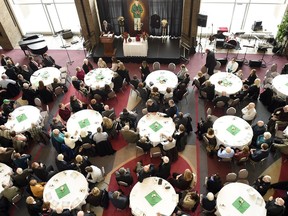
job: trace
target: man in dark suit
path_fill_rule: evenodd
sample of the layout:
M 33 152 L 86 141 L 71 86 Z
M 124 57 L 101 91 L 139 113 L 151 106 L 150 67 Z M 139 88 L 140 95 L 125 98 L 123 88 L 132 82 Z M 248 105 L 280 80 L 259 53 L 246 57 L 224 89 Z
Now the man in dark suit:
M 265 207 L 267 210 L 267 215 L 272 216 L 283 216 L 284 214 L 285 208 L 284 204 L 285 204 L 284 200 L 282 198 L 278 197 L 275 199 L 274 200 L 272 196 L 270 196 L 268 202 L 267 202 Z
M 43 59 L 42 64 L 43 62 L 44 67 L 57 67 L 55 68 L 59 69 L 62 67 L 60 66 L 56 64 L 55 65 L 55 60 L 50 56 L 46 53 L 43 54 Z
M 122 167 L 118 170 L 120 171 L 116 171 L 116 181 L 121 181 L 127 183 L 129 185 L 131 185 L 133 182 L 133 178 L 131 174 L 129 169 L 124 169 L 126 168 Z
M 114 206 L 119 209 L 124 209 L 129 205 L 129 201 L 128 197 L 124 195 L 124 194 L 119 191 L 113 191 L 115 192 L 110 191 L 109 193 L 108 191 L 108 195 L 110 200 L 113 205 Z
M 221 96 L 217 96 L 217 97 L 213 99 L 214 106 L 215 104 L 216 106 L 217 102 L 222 101 L 225 103 L 225 107 L 230 99 L 227 95 L 225 91 L 224 90 L 221 94 Z
M 11 79 L 15 81 L 18 80 L 18 76 L 17 78 L 18 72 L 18 68 L 16 67 L 15 66 L 11 61 L 12 60 L 7 60 L 7 64 L 6 66 L 7 68 L 5 74 L 9 77 L 7 78 Z
M 31 166 L 34 174 L 35 174 L 37 178 L 38 177 L 41 181 L 46 182 L 55 174 L 54 170 L 52 166 L 46 167 L 46 165 L 42 163 L 34 162 L 33 162 Z
M 64 155 L 62 154 L 58 154 L 58 156 L 56 158 L 55 163 L 57 168 L 59 172 L 66 170 L 76 170 L 76 165 L 73 163 L 68 163 L 68 162 L 64 160 Z
M 27 169 L 23 170 L 22 168 L 17 168 L 15 173 L 12 176 L 13 181 L 14 185 L 20 188 L 24 187 L 28 185 L 33 171 L 31 170 L 33 169 Z
M 216 66 L 216 61 L 214 52 L 208 49 L 205 50 L 205 51 L 207 55 L 206 58 L 206 62 L 205 66 L 208 70 L 208 73 L 210 76 L 213 75 L 215 66 Z
M 258 162 L 267 157 L 268 157 L 269 153 L 269 148 L 268 144 L 264 143 L 261 145 L 261 149 L 252 149 L 250 150 L 251 154 L 250 155 L 250 159 L 255 162 Z
M 42 68 L 42 65 L 39 64 L 35 61 L 33 56 L 30 56 L 29 59 L 29 66 L 33 72 L 37 71 L 38 69 Z
M 171 165 L 169 159 L 167 156 L 163 156 L 162 159 L 162 160 L 158 167 L 158 171 L 156 172 L 156 176 L 160 177 L 164 179 L 168 179 L 169 175 L 170 177 L 170 173 Z
M 169 99 L 168 105 L 169 103 L 169 107 L 166 109 L 165 110 L 166 115 L 172 118 L 173 118 L 178 115 L 178 108 L 172 99 L 170 101 Z
M 154 175 L 155 171 L 154 165 L 153 164 L 149 164 L 144 166 L 143 166 L 141 170 L 140 170 L 138 174 L 139 174 L 138 179 L 139 182 L 142 183 L 144 179 L 150 177 Z

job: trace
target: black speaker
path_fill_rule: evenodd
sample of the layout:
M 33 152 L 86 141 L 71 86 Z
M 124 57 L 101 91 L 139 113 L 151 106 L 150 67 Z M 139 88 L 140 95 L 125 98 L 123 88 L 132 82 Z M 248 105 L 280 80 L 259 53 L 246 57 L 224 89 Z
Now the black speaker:
M 243 66 L 244 60 L 238 59 L 240 60 L 236 60 L 236 61 L 238 64 L 238 68 L 241 68 Z
M 198 26 L 202 27 L 206 27 L 207 23 L 207 20 L 208 16 L 206 15 L 198 14 L 197 25 Z
M 261 67 L 262 63 L 262 61 L 260 60 L 249 60 L 249 66 L 252 67 L 256 67 L 254 68 Z

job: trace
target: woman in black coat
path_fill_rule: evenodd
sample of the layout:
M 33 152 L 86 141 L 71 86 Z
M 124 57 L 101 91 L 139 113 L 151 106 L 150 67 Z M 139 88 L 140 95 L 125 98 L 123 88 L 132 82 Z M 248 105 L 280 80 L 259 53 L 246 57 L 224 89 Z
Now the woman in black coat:
M 36 92 L 39 96 L 43 104 L 47 104 L 46 105 L 52 102 L 53 102 L 54 98 L 53 97 L 53 93 L 49 88 L 44 85 L 43 81 L 40 80 L 39 83 L 38 88 Z
M 192 171 L 188 169 L 186 169 L 183 174 L 175 173 L 172 174 L 173 178 L 170 178 L 169 181 L 172 185 L 172 186 L 182 190 L 186 190 L 186 189 L 190 188 L 190 186 L 192 182 L 194 177 Z
M 167 156 L 163 156 L 162 159 L 162 160 L 158 167 L 158 171 L 156 172 L 156 176 L 160 177 L 164 179 L 168 179 L 169 175 L 170 177 L 170 173 L 171 165 L 169 159 Z
M 143 61 L 141 64 L 140 68 L 141 74 L 141 78 L 143 83 L 144 82 L 149 74 L 150 74 L 150 70 L 148 65 L 146 61 Z
M 42 200 L 39 199 L 35 200 L 32 196 L 28 196 L 26 199 L 26 205 L 28 212 L 30 216 L 40 216 L 42 211 L 42 204 L 43 204 Z
M 86 199 L 86 202 L 91 205 L 95 207 L 100 206 L 103 193 L 104 192 L 97 187 L 94 187 L 89 194 Z
M 248 77 L 246 78 L 248 79 L 243 80 L 243 84 L 252 85 L 257 77 L 256 70 L 257 69 L 252 69 Z
M 256 80 L 255 78 L 254 84 L 249 87 L 247 91 L 247 92 L 249 96 L 249 98 L 254 99 L 252 100 L 257 100 L 259 96 L 260 92 L 260 90 L 261 80 L 257 78 Z

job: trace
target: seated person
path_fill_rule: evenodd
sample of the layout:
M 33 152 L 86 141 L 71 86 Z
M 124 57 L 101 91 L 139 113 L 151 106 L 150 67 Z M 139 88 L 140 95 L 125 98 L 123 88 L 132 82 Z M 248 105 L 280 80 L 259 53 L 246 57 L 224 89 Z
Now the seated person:
M 159 103 L 160 101 L 160 93 L 157 87 L 155 85 L 151 90 L 149 97 L 149 99 L 151 99 Z
M 285 208 L 285 203 L 283 199 L 279 197 L 278 197 L 275 199 L 274 200 L 272 196 L 270 196 L 268 202 L 267 202 L 265 207 L 267 210 L 267 215 L 272 216 L 284 216 Z
M 1 76 L 0 85 L 2 89 L 7 89 L 8 84 L 16 85 L 16 81 L 8 78 L 9 77 L 5 74 L 2 74 Z
M 66 170 L 76 170 L 76 165 L 74 163 L 70 163 L 64 160 L 64 155 L 62 154 L 58 154 L 55 161 L 55 164 L 59 172 Z
M 99 58 L 97 64 L 98 68 L 107 68 L 107 65 L 105 61 L 101 58 Z
M 10 185 L 7 183 L 3 183 L 2 186 L 3 189 L 0 194 L 1 198 L 2 196 L 5 197 L 11 204 L 12 202 L 13 197 L 15 197 L 18 193 L 20 196 L 21 192 L 20 189 L 18 187 L 11 185 Z
M 217 154 L 217 156 L 221 159 L 225 159 L 232 158 L 234 155 L 234 150 L 232 148 L 228 147 L 225 148 L 224 146 L 221 146 L 218 151 Z
M 116 72 L 115 72 L 113 77 L 112 80 L 112 81 L 114 85 L 113 89 L 115 92 L 119 92 L 123 85 L 123 78 Z
M 138 180 L 141 184 L 142 183 L 144 179 L 149 177 L 154 176 L 155 172 L 155 169 L 153 164 L 150 164 L 143 166 L 141 170 L 139 171 L 138 176 Z
M 256 144 L 254 146 L 259 149 L 263 143 L 266 143 L 268 146 L 269 148 L 272 144 L 273 140 L 273 138 L 270 132 L 264 132 L 263 134 L 258 136 L 256 142 Z
M 248 158 L 250 154 L 250 151 L 248 146 L 246 145 L 245 145 L 242 150 L 236 149 L 235 152 L 234 156 L 234 160 L 238 162 L 243 158 Z
M 85 74 L 84 70 L 80 67 L 76 67 L 76 77 L 79 79 L 77 80 L 84 81 Z
M 0 147 L 0 162 L 12 167 L 13 165 L 12 154 L 14 153 L 15 149 L 11 147 Z
M 243 88 L 239 91 L 241 92 L 239 92 L 233 97 L 235 98 L 239 98 L 241 102 L 246 96 L 247 96 L 249 87 L 247 84 L 245 84 L 241 87 Z
M 167 102 L 169 102 L 169 100 L 173 98 L 173 93 L 171 88 L 169 87 L 167 87 L 166 90 L 165 94 L 164 92 L 163 101 L 165 105 Z
M 77 166 L 77 171 L 81 172 L 84 175 L 88 174 L 87 173 L 85 169 L 86 167 L 91 165 L 91 163 L 88 158 L 87 156 L 77 155 L 76 154 L 75 160 L 76 168 Z
M 212 102 L 215 104 L 213 105 L 216 105 L 218 101 L 223 101 L 226 107 L 227 105 L 227 104 L 230 99 L 227 95 L 228 94 L 224 91 L 222 91 L 221 96 L 218 96 L 214 98 Z
M 30 179 L 29 186 L 30 184 L 30 189 L 34 197 L 41 199 L 42 199 L 44 190 L 44 186 L 46 185 L 46 182 L 37 182 L 37 180 L 36 179 L 32 179 L 31 181 Z
M 57 67 L 55 68 L 59 69 L 62 67 L 56 64 L 54 59 L 46 53 L 45 54 L 44 52 L 43 57 L 42 63 L 44 67 Z
M 265 158 L 267 158 L 269 154 L 269 147 L 266 143 L 262 143 L 264 144 L 261 144 L 261 149 L 251 149 L 250 152 L 250 159 L 255 162 L 258 162 Z
M 91 205 L 95 207 L 100 206 L 101 204 L 101 202 L 103 194 L 103 190 L 101 190 L 97 187 L 94 187 L 89 194 L 86 199 L 86 202 Z
M 28 85 L 30 84 L 24 83 L 23 82 L 22 95 L 22 100 L 26 100 L 28 101 L 28 105 L 32 105 L 35 106 L 35 102 L 34 100 L 37 96 L 36 92 L 33 88 Z
M 256 124 L 252 126 L 253 133 L 252 144 L 253 145 L 256 141 L 259 135 L 265 134 L 264 133 L 266 130 L 266 126 L 264 122 L 265 121 L 259 120 Z
M 186 169 L 183 174 L 175 173 L 172 174 L 173 178 L 170 178 L 169 181 L 172 185 L 172 186 L 182 190 L 186 190 L 186 189 L 190 188 L 192 182 L 195 182 L 196 184 L 196 180 L 193 174 L 190 169 Z
M 64 135 L 64 142 L 66 146 L 73 150 L 74 150 L 77 145 L 77 142 L 79 138 L 77 135 L 78 133 L 78 131 L 75 131 L 75 134 L 71 135 L 69 132 L 65 132 Z
M 213 155 L 216 147 L 217 146 L 217 142 L 215 134 L 213 128 L 209 128 L 207 132 L 207 133 L 204 134 L 204 135 L 207 139 L 209 143 L 208 144 L 206 147 L 207 152 L 211 154 L 209 155 Z
M 129 126 L 130 125 L 125 125 L 120 131 L 120 132 L 122 135 L 124 139 L 127 143 L 136 143 L 139 139 L 139 134 L 138 130 L 136 133 L 135 131 L 130 129 Z
M 114 108 L 112 108 L 110 109 L 109 105 L 104 105 L 104 111 L 100 114 L 104 117 L 106 117 L 111 119 L 114 120 L 116 119 L 116 116 Z
M 33 162 L 31 166 L 32 169 L 35 176 L 41 180 L 41 181 L 46 182 L 55 174 L 54 168 L 51 165 L 47 167 L 46 166 L 45 164 L 37 162 Z
M 223 186 L 220 176 L 218 174 L 215 174 L 211 175 L 211 176 L 207 178 L 206 184 L 206 188 L 208 192 L 212 192 L 213 194 L 217 194 L 221 189 Z
M 256 80 L 255 78 L 254 84 L 250 85 L 247 91 L 248 95 L 248 97 L 254 100 L 257 100 L 259 96 L 260 92 L 260 90 L 261 80 L 257 78 Z
M 211 211 L 211 212 L 215 210 L 216 205 L 216 201 L 213 193 L 210 192 L 209 191 L 205 197 L 201 196 L 200 197 L 200 201 L 202 208 L 206 210 L 207 211 Z
M 157 176 L 164 179 L 168 179 L 168 178 L 170 175 L 171 164 L 168 157 L 167 156 L 163 156 L 161 161 L 158 167 L 158 170 L 156 172 L 156 176 Z
M 193 131 L 192 123 L 192 119 L 190 113 L 186 113 L 184 114 L 183 112 L 179 112 L 177 116 L 178 117 L 174 117 L 173 120 L 175 124 L 176 129 L 178 129 L 181 124 L 185 126 L 186 130 L 186 131 L 188 134 Z
M 152 146 L 152 145 L 148 138 L 144 136 L 142 136 L 136 143 L 136 145 L 143 149 L 143 150 L 145 153 L 149 152 Z
M 131 174 L 129 169 L 124 169 L 126 168 L 122 167 L 117 171 L 115 172 L 116 178 L 117 183 L 119 181 L 121 181 L 127 183 L 127 185 L 132 185 L 133 181 L 133 178 Z
M 195 85 L 195 80 L 197 79 L 198 80 L 200 85 L 195 87 L 199 88 L 206 80 L 206 78 L 200 70 L 194 78 L 194 80 L 192 84 L 193 85 Z
M 101 169 L 96 166 L 92 165 L 85 167 L 85 171 L 87 172 L 86 179 L 88 182 L 91 189 L 91 186 L 104 180 L 104 177 L 102 173 Z
M 241 110 L 242 114 L 243 114 L 242 118 L 247 121 L 249 122 L 250 121 L 254 120 L 254 119 L 256 116 L 257 112 L 255 108 L 255 103 L 252 102 L 250 103 L 245 107 Z
M 152 99 L 148 99 L 146 103 L 146 111 L 149 113 L 153 112 L 157 112 L 159 111 L 159 107 L 158 103 L 154 100 Z
M 32 155 L 26 154 L 22 154 L 14 152 L 12 155 L 12 159 L 14 164 L 16 168 L 22 168 L 23 170 L 27 168 L 28 168 L 29 164 L 30 164 L 31 156 Z
M 136 90 L 138 87 L 139 82 L 140 84 L 140 78 L 139 80 L 136 74 L 134 74 L 132 80 L 131 79 L 130 84 L 132 84 Z
M 6 99 L 3 100 L 2 110 L 3 114 L 7 116 L 12 112 L 13 112 L 16 107 L 15 101 L 10 100 Z
M 226 72 L 233 73 L 235 73 L 237 71 L 238 67 L 239 66 L 237 60 L 236 62 L 236 58 L 233 58 L 227 63 L 226 68 Z
M 126 208 L 127 206 L 128 208 L 129 202 L 129 198 L 122 193 L 123 192 L 117 191 L 113 191 L 115 192 L 110 191 L 109 193 L 108 191 L 108 195 L 111 202 L 113 206 L 119 209 L 123 209 L 122 210 Z
M 101 142 L 102 141 L 107 141 L 108 139 L 108 134 L 105 132 L 103 132 L 101 127 L 98 127 L 96 133 L 95 133 L 91 136 L 94 142 L 97 143 Z
M 181 82 L 173 92 L 173 99 L 175 103 L 177 103 L 182 100 L 183 96 L 187 91 L 187 87 L 186 84 L 182 83 Z
M 122 127 L 123 127 L 128 123 L 130 128 L 136 128 L 137 120 L 137 113 L 130 111 L 127 110 L 127 108 L 124 108 L 122 112 L 120 114 L 120 119 Z
M 267 175 L 263 175 L 265 176 L 260 176 L 253 184 L 253 186 L 263 197 L 270 188 L 271 182 L 271 176 Z
M 162 144 L 163 150 L 166 151 L 167 151 L 176 147 L 176 140 L 171 136 L 168 137 L 163 134 L 161 135 L 163 136 L 167 139 L 161 142 Z
M 181 197 L 179 203 L 180 207 L 185 210 L 191 210 L 192 212 L 196 212 L 195 211 L 198 206 L 200 199 L 199 194 L 195 191 L 190 191 L 186 190 L 181 193 Z
M 187 68 L 186 68 L 185 64 L 183 64 L 180 66 L 180 70 L 177 74 L 177 77 L 179 82 L 183 80 L 184 79 L 186 74 L 189 73 Z
M 50 125 L 51 130 L 53 131 L 54 129 L 58 129 L 59 131 L 64 132 L 66 131 L 66 126 L 56 117 L 55 116 L 52 120 L 51 124 Z
M 40 215 L 42 211 L 42 207 L 43 201 L 40 199 L 34 199 L 32 196 L 28 196 L 26 199 L 26 205 L 28 212 L 30 216 L 39 215 Z
M 272 134 L 276 133 L 275 132 L 275 125 L 276 121 L 288 121 L 288 105 L 285 105 L 285 106 L 277 108 L 278 109 L 275 109 L 273 113 L 272 113 L 268 123 L 267 124 L 267 130 Z
M 206 81 L 201 85 L 199 91 L 200 89 L 200 98 L 204 98 L 203 97 L 201 93 L 204 92 L 207 94 L 207 99 L 211 101 L 214 99 L 215 93 L 215 85 L 213 84 L 208 80 Z
M 71 115 L 71 113 L 70 109 L 66 107 L 62 102 L 61 104 L 60 102 L 59 107 L 58 113 L 61 118 L 64 122 L 67 122 Z
M 138 85 L 138 88 L 137 89 L 139 93 L 142 100 L 145 101 L 148 99 L 149 91 L 145 86 L 145 83 L 140 82 Z
M 249 86 L 253 84 L 256 78 L 258 77 L 256 71 L 257 73 L 256 69 L 252 69 L 250 72 L 249 77 L 248 75 L 247 79 L 241 81 L 243 81 L 243 85 L 244 84 L 250 85 Z
M 166 110 L 165 108 L 164 114 L 165 112 L 167 116 L 173 118 L 178 116 L 178 108 L 173 100 L 171 100 L 173 99 L 169 100 L 168 104 L 169 106 Z
M 73 87 L 77 90 L 80 90 L 80 84 L 84 81 L 79 80 L 76 76 L 72 76 L 71 78 Z
M 16 186 L 20 188 L 28 186 L 31 176 L 33 171 L 31 169 L 27 169 L 23 170 L 22 168 L 17 168 L 15 173 L 12 175 L 13 183 Z

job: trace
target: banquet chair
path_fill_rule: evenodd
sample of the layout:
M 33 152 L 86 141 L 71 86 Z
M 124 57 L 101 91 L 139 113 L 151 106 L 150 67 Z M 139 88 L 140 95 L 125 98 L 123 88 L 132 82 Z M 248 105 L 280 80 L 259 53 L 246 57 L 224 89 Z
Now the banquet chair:
M 238 174 L 238 178 L 237 182 L 238 182 L 242 183 L 250 185 L 249 184 L 248 177 L 249 171 L 248 173 L 247 169 L 242 169 L 240 170 L 239 170 Z
M 117 102 L 118 100 L 116 93 L 113 91 L 112 91 L 108 93 L 108 100 L 111 99 L 116 98 Z
M 160 70 L 161 66 L 159 62 L 157 62 L 157 61 L 153 63 L 152 67 L 153 71 L 158 70 Z
M 54 93 L 56 97 L 64 93 L 64 91 L 62 87 L 59 86 L 55 88 Z
M 34 102 L 37 108 L 41 111 L 43 110 L 43 106 L 42 102 L 40 98 L 36 97 L 35 99 L 34 97 Z
M 138 155 L 137 153 L 140 151 L 142 153 L 144 153 L 143 147 L 142 149 L 141 147 L 136 145 L 136 159 Z
M 231 107 L 237 107 L 239 105 L 240 101 L 240 100 L 241 99 L 237 98 L 233 100 L 229 100 L 228 102 L 228 106 Z
M 224 101 L 218 101 L 215 106 L 214 108 L 224 108 L 226 104 L 225 103 Z
M 211 117 L 212 122 L 215 122 L 218 118 L 218 117 L 212 114 L 212 109 L 209 107 L 206 112 L 206 118 L 207 120 L 207 116 L 210 115 Z
M 254 166 L 252 167 L 256 168 L 256 164 L 260 164 L 262 166 L 265 161 L 266 161 L 268 157 L 266 157 L 261 160 L 262 161 L 256 162 L 252 160 L 250 160 L 250 163 Z
M 219 71 L 221 67 L 221 62 L 220 61 L 216 61 L 216 65 L 214 69 L 214 70 L 218 70 Z
M 226 175 L 226 183 L 225 181 L 224 185 L 230 184 L 228 183 L 236 182 L 237 178 L 237 174 L 233 172 L 229 173 Z
M 188 97 L 189 91 L 188 89 L 184 94 L 182 98 L 182 100 L 185 99 L 186 100 L 186 104 L 188 104 L 187 95 Z
M 127 82 L 125 77 L 123 80 L 122 87 L 119 89 L 123 92 L 121 93 L 124 93 L 124 89 L 126 89 Z
M 198 90 L 201 86 L 201 85 L 198 79 L 195 79 L 193 80 L 194 84 L 193 89 L 196 87 Z
M 21 194 L 17 193 L 19 194 L 17 194 L 13 197 L 11 201 L 13 202 L 11 202 L 13 206 L 14 206 L 18 209 L 20 208 L 16 205 L 19 201 L 20 203 L 20 201 L 22 198 Z
M 152 158 L 157 157 L 161 157 L 162 155 L 160 147 L 156 146 L 157 147 L 152 147 L 150 150 L 150 157 Z
M 136 93 L 136 99 L 139 97 L 140 93 L 139 92 L 135 87 L 135 86 L 130 83 L 131 84 L 129 84 L 131 88 L 130 95 L 131 95 L 133 91 Z
M 236 113 L 236 109 L 233 107 L 229 107 L 226 111 L 226 115 L 235 115 Z
M 249 159 L 249 157 L 243 157 L 236 163 L 239 165 L 243 164 L 246 165 L 246 163 Z
M 275 138 L 281 139 L 285 139 L 284 133 L 283 132 L 288 125 L 288 122 L 280 121 L 276 121 L 275 126 Z
M 172 71 L 170 72 L 175 72 L 176 68 L 176 65 L 175 64 L 171 62 L 171 63 L 168 64 L 168 70 Z

